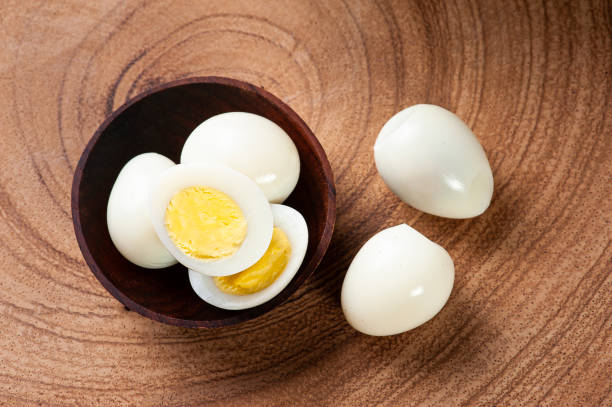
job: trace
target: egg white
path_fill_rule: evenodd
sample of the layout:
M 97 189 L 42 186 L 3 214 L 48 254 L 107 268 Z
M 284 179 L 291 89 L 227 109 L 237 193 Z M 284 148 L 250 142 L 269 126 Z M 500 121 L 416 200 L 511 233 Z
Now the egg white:
M 236 273 L 249 267 L 262 257 L 270 243 L 273 231 L 273 220 L 270 205 L 262 191 L 251 179 L 237 171 L 219 164 L 201 163 L 191 163 L 189 164 L 179 164 L 163 172 L 158 181 L 150 191 L 149 206 L 152 221 L 156 232 L 166 249 L 183 265 L 202 274 L 213 276 L 224 276 Z M 245 239 L 236 253 L 229 257 L 214 261 L 207 261 L 195 258 L 185 253 L 173 243 L 165 226 L 165 212 L 170 201 L 180 190 L 194 186 L 204 186 L 214 188 L 228 195 L 240 208 L 247 221 L 247 233 Z
M 274 219 L 274 226 L 279 227 L 286 234 L 291 246 L 291 253 L 290 258 L 285 268 L 278 278 L 269 286 L 258 292 L 243 296 L 228 294 L 221 291 L 216 285 L 213 278 L 189 269 L 189 277 L 192 288 L 201 299 L 210 304 L 217 307 L 230 310 L 239 310 L 254 307 L 270 300 L 282 291 L 294 277 L 302 264 L 308 244 L 308 228 L 302 215 L 294 209 L 284 205 L 272 204 L 271 206 Z
M 217 162 L 237 170 L 248 176 L 259 185 L 270 202 L 275 203 L 281 203 L 290 195 L 297 183 L 300 171 L 300 161 L 297 149 L 289 135 L 277 124 L 266 118 L 255 114 L 244 112 L 229 112 L 211 117 L 199 125 L 188 137 L 183 147 L 181 155 L 181 163 L 200 162 Z

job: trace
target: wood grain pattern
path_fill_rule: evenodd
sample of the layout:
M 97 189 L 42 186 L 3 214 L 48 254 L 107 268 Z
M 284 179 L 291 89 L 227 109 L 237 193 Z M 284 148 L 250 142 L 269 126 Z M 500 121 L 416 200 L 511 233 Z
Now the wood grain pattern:
M 609 0 L 575 1 L 358 1 L 147 1 L 7 0 L 0 5 L 0 135 L 0 323 L 0 404 L 11 405 L 341 405 L 518 405 L 583 406 L 612 405 L 612 201 L 612 5 Z M 230 76 L 263 86 L 289 104 L 307 122 L 325 148 L 336 177 L 338 218 L 332 244 L 322 265 L 284 305 L 256 320 L 220 330 L 200 331 L 162 325 L 125 310 L 88 271 L 75 241 L 70 214 L 70 188 L 73 171 L 85 144 L 106 116 L 130 97 L 159 83 L 195 75 Z M 491 160 L 496 186 L 492 205 L 484 215 L 472 220 L 455 221 L 428 216 L 399 203 L 375 171 L 371 147 L 382 124 L 400 108 L 421 102 L 439 104 L 455 112 L 473 128 Z M 345 323 L 339 305 L 339 290 L 345 270 L 361 244 L 376 231 L 401 222 L 407 222 L 446 248 L 456 262 L 456 285 L 447 306 L 434 320 L 406 334 L 385 338 L 359 335 Z

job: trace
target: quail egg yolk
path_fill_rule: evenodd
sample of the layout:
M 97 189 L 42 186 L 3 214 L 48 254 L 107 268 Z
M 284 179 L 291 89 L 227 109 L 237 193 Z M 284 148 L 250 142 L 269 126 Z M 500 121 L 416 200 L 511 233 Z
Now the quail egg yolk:
M 175 245 L 188 255 L 202 260 L 215 261 L 231 256 L 239 249 L 247 234 L 247 222 L 239 206 L 226 194 L 218 190 L 203 186 L 194 186 L 182 190 L 173 196 L 166 209 L 165 216 L 165 226 L 169 236 Z
M 233 275 L 221 277 L 215 277 L 215 285 L 223 292 L 235 295 L 248 295 L 262 290 L 269 286 L 278 278 L 285 268 L 291 255 L 291 245 L 285 233 L 279 227 L 274 227 L 271 243 L 261 259 L 252 266 L 239 273 Z

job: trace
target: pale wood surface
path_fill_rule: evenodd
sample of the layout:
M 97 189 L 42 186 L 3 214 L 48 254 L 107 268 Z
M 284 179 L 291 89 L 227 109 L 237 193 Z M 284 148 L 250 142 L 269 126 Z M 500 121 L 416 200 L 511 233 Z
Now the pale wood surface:
M 612 5 L 610 1 L 435 1 L 149 1 L 5 0 L 0 3 L 0 301 L 0 405 L 114 405 L 330 405 L 612 405 L 612 249 L 611 245 L 612 145 Z M 337 180 L 338 218 L 332 245 L 321 267 L 285 305 L 257 320 L 227 329 L 200 331 L 164 326 L 127 311 L 100 286 L 84 263 L 74 237 L 69 207 L 72 173 L 85 144 L 105 116 L 131 96 L 155 84 L 192 75 L 226 75 L 262 85 L 288 103 L 307 121 L 328 153 Z M 379 128 L 395 111 L 418 102 L 436 103 L 454 111 L 474 129 L 490 158 L 497 187 L 491 208 L 475 220 L 454 221 L 425 215 L 400 203 L 377 176 L 371 149 Z M 405 221 L 447 248 L 456 264 L 456 284 L 448 304 L 434 320 L 411 332 L 387 338 L 361 336 L 345 323 L 339 305 L 339 290 L 345 270 L 361 244 L 376 231 Z

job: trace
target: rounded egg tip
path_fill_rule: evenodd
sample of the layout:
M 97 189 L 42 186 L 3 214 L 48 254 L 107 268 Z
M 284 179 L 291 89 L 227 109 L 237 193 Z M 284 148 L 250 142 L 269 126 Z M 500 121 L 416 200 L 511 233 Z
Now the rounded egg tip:
M 261 286 L 256 291 L 239 294 L 225 291 L 218 285 L 215 277 L 203 274 L 193 270 L 189 269 L 189 281 L 194 291 L 201 299 L 209 304 L 219 308 L 231 310 L 240 310 L 255 307 L 268 301 L 276 296 L 287 287 L 300 268 L 305 256 L 308 244 L 308 228 L 304 218 L 298 211 L 285 205 L 272 204 L 271 208 L 274 219 L 274 227 L 280 229 L 288 240 L 290 245 L 289 257 L 282 270 L 269 285 Z M 235 276 L 239 279 L 243 277 L 245 272 L 254 279 L 267 278 L 262 271 L 267 266 L 275 267 L 272 263 L 265 264 L 267 260 L 262 260 L 264 263 L 256 274 L 248 274 L 252 270 L 243 270 Z M 271 256 L 268 260 L 273 261 Z
M 247 176 L 223 164 L 196 162 L 176 165 L 161 174 L 158 181 L 150 191 L 149 208 L 154 229 L 166 249 L 183 265 L 205 275 L 222 276 L 234 274 L 254 264 L 264 253 L 272 237 L 272 227 L 273 221 L 271 208 L 262 190 Z M 177 194 L 192 187 L 200 187 L 204 190 L 213 189 L 225 194 L 240 210 L 246 220 L 246 235 L 239 243 L 237 250 L 230 256 L 206 259 L 194 257 L 174 241 L 166 224 L 169 206 Z M 176 220 L 178 224 L 190 227 L 185 217 L 180 213 Z M 222 234 L 231 225 L 221 222 Z M 206 215 L 207 211 L 201 211 L 200 216 L 208 216 L 212 220 L 216 220 L 214 216 Z M 191 212 L 200 210 L 194 207 Z M 210 195 L 203 200 L 210 199 Z

